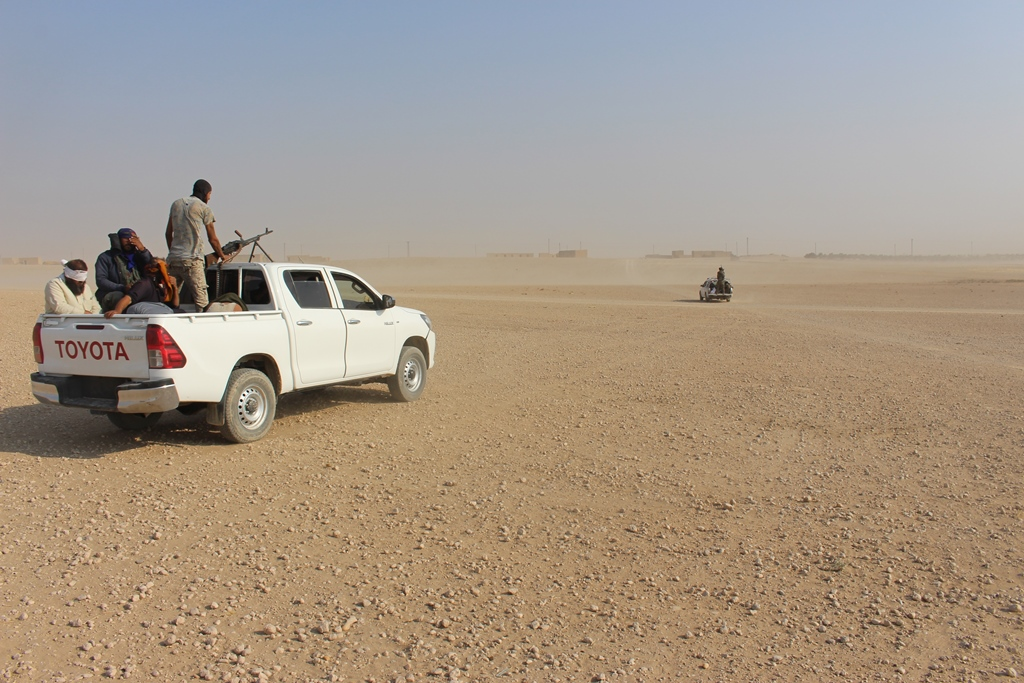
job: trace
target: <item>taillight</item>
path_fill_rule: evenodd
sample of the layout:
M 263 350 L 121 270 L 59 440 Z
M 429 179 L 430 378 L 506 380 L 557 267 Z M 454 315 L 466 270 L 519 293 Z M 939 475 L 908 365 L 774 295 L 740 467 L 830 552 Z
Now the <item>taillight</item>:
M 175 369 L 184 367 L 187 360 L 180 348 L 172 337 L 162 326 L 151 324 L 147 326 L 146 338 L 149 364 L 149 369 Z
M 33 342 L 35 361 L 38 365 L 44 363 L 44 356 L 41 338 L 41 323 L 36 323 L 34 327 L 32 336 Z

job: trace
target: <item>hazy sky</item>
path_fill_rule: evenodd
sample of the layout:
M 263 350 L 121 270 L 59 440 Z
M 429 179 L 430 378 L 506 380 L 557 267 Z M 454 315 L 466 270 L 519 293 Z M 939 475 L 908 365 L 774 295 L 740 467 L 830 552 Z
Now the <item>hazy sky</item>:
M 201 177 L 210 180 L 220 238 L 271 228 L 270 250 L 359 258 L 547 251 L 583 247 L 596 257 L 726 248 L 748 253 L 858 252 L 918 254 L 1024 252 L 1024 2 L 861 1 L 841 2 L 253 2 L 0 2 L 0 255 L 96 256 L 112 230 L 131 225 L 160 256 L 169 205 Z

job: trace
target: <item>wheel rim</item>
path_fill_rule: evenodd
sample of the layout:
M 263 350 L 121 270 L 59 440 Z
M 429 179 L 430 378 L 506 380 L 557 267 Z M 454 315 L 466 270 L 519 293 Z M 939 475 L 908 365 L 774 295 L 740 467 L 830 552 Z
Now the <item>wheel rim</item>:
M 403 385 L 409 392 L 416 392 L 422 383 L 422 370 L 417 359 L 411 358 L 406 361 L 402 368 L 401 377 Z
M 240 394 L 236 407 L 236 411 L 239 422 L 244 428 L 251 430 L 259 428 L 266 418 L 268 403 L 266 394 L 254 385 L 244 389 Z

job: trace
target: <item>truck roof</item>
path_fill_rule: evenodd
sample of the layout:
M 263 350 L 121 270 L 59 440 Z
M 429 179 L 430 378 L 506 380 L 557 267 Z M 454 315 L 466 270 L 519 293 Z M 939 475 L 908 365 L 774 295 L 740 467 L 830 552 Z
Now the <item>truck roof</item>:
M 323 267 L 344 272 L 351 275 L 356 276 L 354 272 L 340 266 L 314 263 L 288 262 L 267 262 L 255 261 L 251 262 L 243 261 L 237 262 L 233 260 L 220 266 L 223 270 L 235 270 L 245 268 L 259 267 L 264 269 L 269 272 L 285 268 L 318 268 Z M 207 269 L 215 268 L 218 266 L 208 266 Z

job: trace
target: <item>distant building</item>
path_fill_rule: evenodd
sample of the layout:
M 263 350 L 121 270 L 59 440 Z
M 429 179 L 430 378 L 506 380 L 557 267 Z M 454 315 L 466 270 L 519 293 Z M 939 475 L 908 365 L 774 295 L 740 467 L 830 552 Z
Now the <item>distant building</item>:
M 534 258 L 536 254 L 532 253 L 522 253 L 510 252 L 508 253 L 487 253 L 487 258 Z
M 587 258 L 587 250 L 579 249 L 581 250 L 562 250 L 557 253 L 557 258 Z
M 42 265 L 43 263 L 41 257 L 5 257 L 0 260 L 0 265 Z
M 674 250 L 670 253 L 672 258 L 685 258 L 686 254 L 685 250 Z
M 732 252 L 728 251 L 710 250 L 701 250 L 703 251 L 694 250 L 692 253 L 693 258 L 732 258 Z

